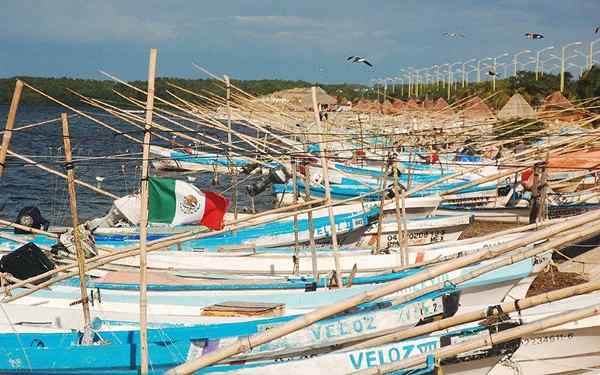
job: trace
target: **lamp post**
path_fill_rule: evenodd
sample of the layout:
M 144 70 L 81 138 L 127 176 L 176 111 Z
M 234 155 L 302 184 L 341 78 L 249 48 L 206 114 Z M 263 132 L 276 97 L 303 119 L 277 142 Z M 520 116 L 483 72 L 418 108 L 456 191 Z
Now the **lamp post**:
M 561 59 L 558 56 L 551 54 L 550 57 L 544 60 L 540 60 L 540 76 L 543 77 L 544 73 L 544 65 L 548 62 L 556 59 L 559 60 Z M 556 64 L 555 65 L 558 69 L 560 66 Z
M 564 77 L 565 69 L 565 52 L 568 47 L 577 45 L 581 45 L 582 43 L 578 41 L 579 42 L 573 42 L 566 45 L 562 47 L 561 52 L 561 63 L 560 84 L 560 93 L 564 92 L 565 81 Z
M 493 58 L 493 70 L 494 74 L 492 77 L 492 88 L 494 92 L 496 88 L 496 75 L 497 59 L 508 56 L 510 54 L 506 53 L 504 53 L 500 55 Z
M 378 79 L 372 79 L 369 81 L 373 83 L 373 86 L 376 91 L 377 95 L 377 101 L 379 102 L 379 95 Z
M 446 79 L 445 79 L 443 74 L 441 75 L 443 79 L 442 80 L 442 88 L 445 88 L 446 86 Z M 444 63 L 446 64 L 443 64 L 439 67 L 448 67 L 449 70 L 450 64 L 448 63 Z
M 513 76 L 515 76 L 517 75 L 518 65 L 518 56 L 523 55 L 521 54 L 531 53 L 532 51 L 527 49 L 516 53 L 513 57 L 513 61 L 514 67 Z
M 469 63 L 476 61 L 476 59 L 474 58 L 464 62 L 462 65 L 462 87 L 465 88 L 466 86 L 467 81 L 466 76 L 466 65 Z
M 537 81 L 539 77 L 540 57 L 543 52 L 549 50 L 554 49 L 554 46 L 549 46 L 537 51 L 536 54 L 536 61 L 535 76 L 535 80 Z
M 438 65 L 433 65 L 432 69 L 436 69 L 435 80 L 436 78 L 436 87 L 439 88 L 439 72 L 440 66 Z
M 408 88 L 408 96 L 410 97 L 412 95 L 414 86 L 413 76 L 412 73 L 413 67 L 407 67 L 406 70 L 408 74 L 409 85 Z
M 595 41 L 590 42 L 589 50 L 588 63 L 588 69 L 591 69 L 593 65 L 594 62 L 593 57 L 594 53 L 593 49 L 595 44 L 598 42 L 600 42 L 600 39 L 593 40 Z
M 572 66 L 579 69 L 580 71 L 579 77 L 582 77 L 586 67 L 584 66 L 586 65 L 582 66 L 574 63 L 569 62 L 568 65 L 568 66 Z
M 480 68 L 481 62 L 488 60 L 492 60 L 492 57 L 487 57 L 477 61 L 477 83 L 480 83 L 481 81 Z
M 402 78 L 398 76 L 399 77 L 395 77 L 396 80 L 400 82 L 400 97 L 403 97 L 403 92 L 404 82 L 403 78 Z
M 463 63 L 461 62 L 454 62 L 456 63 L 449 64 L 448 71 L 448 77 L 447 100 L 450 100 L 451 90 L 452 85 L 453 81 L 453 70 L 455 65 L 459 65 Z

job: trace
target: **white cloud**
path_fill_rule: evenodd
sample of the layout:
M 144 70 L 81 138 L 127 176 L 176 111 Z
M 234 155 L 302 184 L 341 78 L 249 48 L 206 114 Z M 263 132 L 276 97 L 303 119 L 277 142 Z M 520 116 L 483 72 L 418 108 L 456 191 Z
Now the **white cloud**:
M 105 1 L 101 2 L 93 1 L 55 1 L 45 0 L 30 2 L 26 0 L 12 8 L 12 12 L 5 12 L 2 17 L 4 37 L 9 36 L 34 40 L 87 43 L 91 42 L 114 41 L 137 41 L 152 42 L 170 40 L 177 37 L 176 24 L 159 18 L 144 17 L 121 7 L 117 2 Z M 25 20 L 35 20 L 35 24 L 30 24 Z

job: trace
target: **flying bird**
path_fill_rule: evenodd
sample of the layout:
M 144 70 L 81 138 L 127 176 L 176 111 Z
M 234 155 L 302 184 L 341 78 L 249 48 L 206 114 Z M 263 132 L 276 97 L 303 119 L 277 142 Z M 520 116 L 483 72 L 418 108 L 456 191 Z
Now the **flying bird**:
M 526 38 L 532 40 L 538 39 L 542 39 L 545 37 L 541 34 L 532 32 L 528 32 L 524 34 Z
M 351 56 L 347 58 L 347 61 L 349 61 L 353 63 L 363 63 L 371 67 L 373 67 L 373 65 L 363 57 L 357 56 Z
M 446 32 L 442 34 L 450 38 L 463 38 L 465 37 L 464 34 L 460 33 L 453 32 L 449 33 L 450 32 Z
M 495 71 L 489 70 L 488 71 L 488 75 L 491 76 L 495 76 L 497 75 Z
M 596 34 L 600 33 L 600 26 L 596 26 L 598 27 L 595 27 L 594 32 Z

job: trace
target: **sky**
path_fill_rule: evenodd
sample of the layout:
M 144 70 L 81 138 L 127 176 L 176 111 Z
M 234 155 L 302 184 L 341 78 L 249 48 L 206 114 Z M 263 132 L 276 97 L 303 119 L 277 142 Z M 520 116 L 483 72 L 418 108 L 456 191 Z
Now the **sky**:
M 227 74 L 236 79 L 297 79 L 312 82 L 347 82 L 368 83 L 371 79 L 398 75 L 401 68 L 416 68 L 516 52 L 525 49 L 537 50 L 550 45 L 558 46 L 575 41 L 585 42 L 578 49 L 586 54 L 589 41 L 600 38 L 592 29 L 600 24 L 600 0 L 594 0 L 361 0 L 223 0 L 217 1 L 195 0 L 3 0 L 0 16 L 0 77 L 25 76 L 62 76 L 103 79 L 98 70 L 105 70 L 127 80 L 146 78 L 148 52 L 151 47 L 158 47 L 158 76 L 205 78 L 191 63 L 196 63 L 217 74 Z M 375 67 L 347 63 L 345 58 L 351 55 L 365 56 Z M 545 35 L 543 40 L 528 40 L 522 35 L 530 30 Z M 465 37 L 452 39 L 442 36 L 444 32 L 464 33 Z M 583 58 L 571 60 L 581 65 Z

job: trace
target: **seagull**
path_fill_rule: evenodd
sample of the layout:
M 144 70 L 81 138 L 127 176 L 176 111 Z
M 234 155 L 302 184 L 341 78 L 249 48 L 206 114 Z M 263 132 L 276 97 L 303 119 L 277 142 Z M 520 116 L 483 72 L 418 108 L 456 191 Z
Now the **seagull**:
M 527 39 L 535 40 L 536 39 L 542 39 L 545 37 L 541 34 L 532 32 L 528 32 L 524 34 Z
M 488 73 L 489 76 L 495 76 L 497 75 L 495 71 L 489 70 Z
M 349 61 L 353 63 L 363 63 L 371 67 L 373 67 L 373 65 L 363 57 L 357 56 L 351 56 L 347 58 L 347 61 Z
M 105 179 L 105 177 L 100 176 L 96 176 L 95 178 L 97 182 L 103 182 Z
M 450 38 L 463 38 L 465 37 L 464 34 L 460 33 L 453 32 L 449 33 L 450 32 L 446 32 L 442 34 Z

